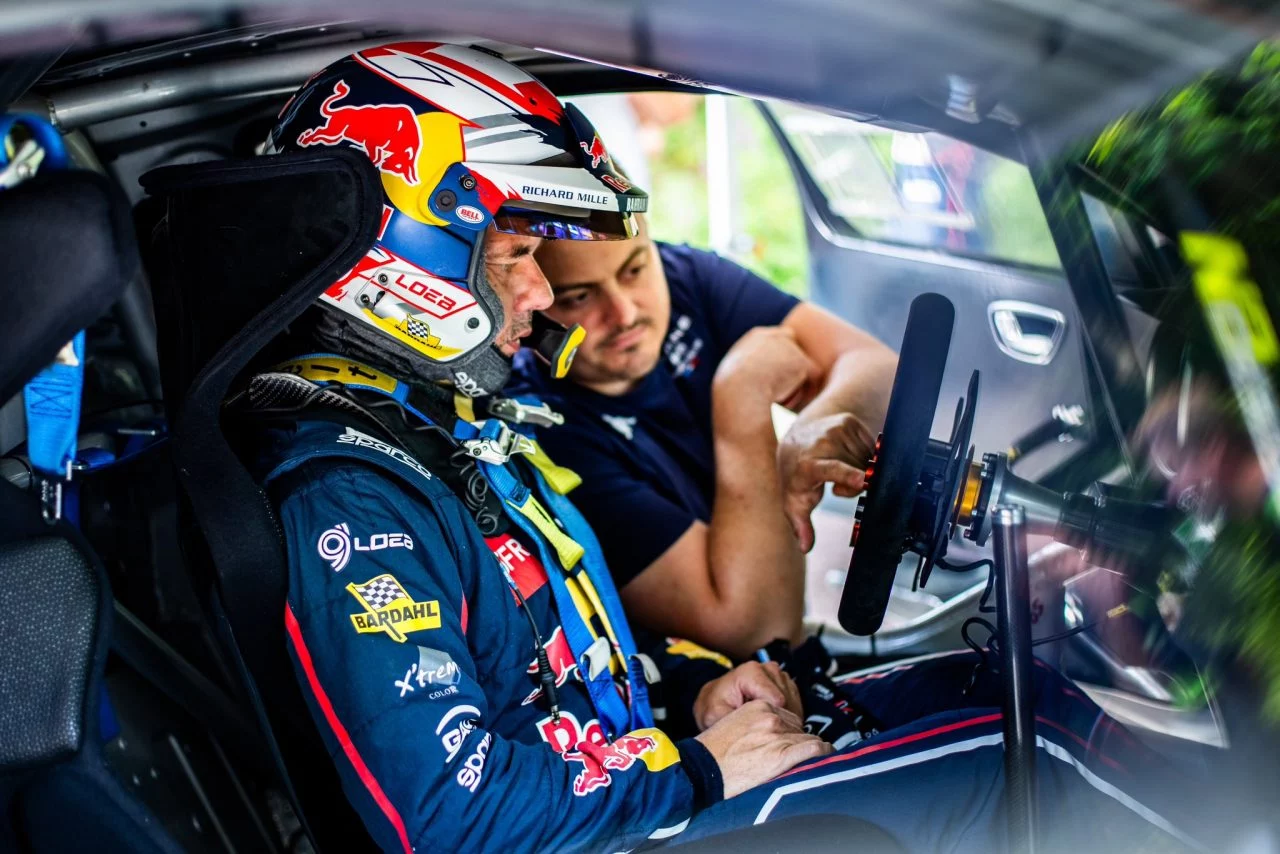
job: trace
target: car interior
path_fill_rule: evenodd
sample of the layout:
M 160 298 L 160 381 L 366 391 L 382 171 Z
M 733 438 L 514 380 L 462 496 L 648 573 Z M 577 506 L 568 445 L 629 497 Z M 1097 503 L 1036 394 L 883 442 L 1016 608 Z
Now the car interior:
M 364 23 L 254 22 L 208 16 L 179 34 L 111 33 L 91 45 L 4 66 L 7 108 L 56 123 L 69 159 L 0 192 L 0 288 L 10 309 L 0 313 L 0 790 L 0 851 L 107 851 L 358 851 L 372 848 L 308 714 L 286 653 L 281 615 L 287 575 L 282 536 L 269 497 L 245 467 L 235 426 L 221 408 L 237 376 L 273 358 L 272 341 L 373 244 L 382 214 L 377 172 L 364 155 L 338 147 L 262 159 L 258 150 L 290 91 L 336 57 L 403 36 L 402 30 Z M 867 493 L 859 500 L 827 497 L 815 516 L 820 542 L 808 564 L 809 619 L 846 674 L 875 672 L 939 650 L 983 646 L 999 629 L 1004 667 L 1012 675 L 1035 655 L 1062 669 L 1093 701 L 1159 752 L 1195 775 L 1234 746 L 1219 697 L 1162 623 L 1151 583 L 1109 568 L 1161 547 L 1151 496 L 1120 485 L 1135 469 L 1129 437 L 1149 399 L 1180 377 L 1190 356 L 1180 335 L 1159 318 L 1182 275 L 1168 239 L 1111 189 L 1069 169 L 1045 170 L 1042 155 L 983 126 L 965 144 L 1017 165 L 1037 206 L 1057 201 L 1045 227 L 1053 262 L 1008 261 L 924 247 L 909 235 L 870 236 L 822 175 L 823 146 L 854 132 L 830 121 L 897 133 L 967 134 L 964 99 L 952 84 L 951 99 L 923 99 L 883 115 L 842 105 L 801 115 L 786 90 L 754 105 L 786 159 L 802 208 L 813 279 L 811 299 L 874 333 L 901 353 L 893 400 Z M 85 329 L 75 469 L 52 521 L 49 498 L 36 491 L 21 390 Z M 720 95 L 694 79 L 462 34 L 442 37 L 480 46 L 520 65 L 563 99 L 601 93 L 672 92 Z M 892 852 L 895 842 L 873 826 L 825 815 L 804 825 L 805 850 L 836 844 Z M 782 821 L 730 834 L 705 850 L 798 850 Z M 5 166 L 36 132 L 10 125 Z M 1065 123 L 1044 119 L 1045 140 L 1070 135 Z M 997 509 L 1016 500 L 1028 513 L 1016 520 Z M 1010 754 L 1009 775 L 1025 773 L 1026 758 Z

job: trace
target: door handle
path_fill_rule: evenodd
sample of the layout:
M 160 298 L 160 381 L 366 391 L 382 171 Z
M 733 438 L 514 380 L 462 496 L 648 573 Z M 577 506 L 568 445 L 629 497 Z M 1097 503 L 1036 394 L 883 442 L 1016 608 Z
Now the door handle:
M 988 317 L 992 334 L 1000 350 L 1012 358 L 1030 364 L 1045 365 L 1051 362 L 1059 348 L 1066 329 L 1066 319 L 1064 314 L 1056 309 L 1016 300 L 999 300 L 989 304 Z

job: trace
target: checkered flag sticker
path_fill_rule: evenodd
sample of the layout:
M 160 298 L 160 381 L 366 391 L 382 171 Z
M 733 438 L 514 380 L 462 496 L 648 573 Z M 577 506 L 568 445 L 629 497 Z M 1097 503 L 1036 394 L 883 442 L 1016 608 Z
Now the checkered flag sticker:
M 431 331 L 428 325 L 414 317 L 410 316 L 405 319 L 405 333 L 414 338 L 426 342 L 430 340 L 431 336 Z
M 397 580 L 391 574 L 382 574 L 362 584 L 351 584 L 351 591 L 372 610 L 376 611 L 390 604 L 400 600 L 412 600 Z

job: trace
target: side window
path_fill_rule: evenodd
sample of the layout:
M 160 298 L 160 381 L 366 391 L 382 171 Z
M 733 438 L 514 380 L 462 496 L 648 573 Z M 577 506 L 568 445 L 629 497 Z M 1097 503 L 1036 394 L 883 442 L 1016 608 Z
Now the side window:
M 1021 164 L 937 133 L 907 133 L 779 102 L 769 107 L 825 203 L 825 215 L 834 230 L 848 235 L 1041 268 L 1060 269 L 1060 262 L 1028 170 Z
M 1122 308 L 1135 355 L 1143 368 L 1147 397 L 1160 393 L 1160 387 L 1176 375 L 1185 359 L 1186 331 L 1188 324 L 1194 322 L 1195 301 L 1188 301 L 1188 280 L 1181 258 L 1174 244 L 1165 234 L 1127 211 L 1132 208 L 1131 202 L 1082 188 L 1080 197 L 1108 278 Z
M 650 197 L 648 220 L 651 234 L 659 240 L 711 249 L 743 265 L 786 291 L 802 298 L 808 295 L 808 257 L 801 200 L 785 156 L 753 101 L 733 96 L 654 92 L 581 96 L 565 99 L 577 105 L 597 128 L 611 156 Z

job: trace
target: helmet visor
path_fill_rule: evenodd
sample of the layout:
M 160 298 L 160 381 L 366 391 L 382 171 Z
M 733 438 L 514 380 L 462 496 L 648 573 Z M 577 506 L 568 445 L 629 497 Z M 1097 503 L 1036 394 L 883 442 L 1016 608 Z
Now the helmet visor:
M 635 237 L 637 230 L 634 214 L 620 212 L 573 209 L 558 209 L 554 206 L 548 206 L 544 209 L 524 206 L 518 207 L 505 205 L 494 215 L 493 226 L 498 232 L 549 239 L 588 240 L 621 240 Z

